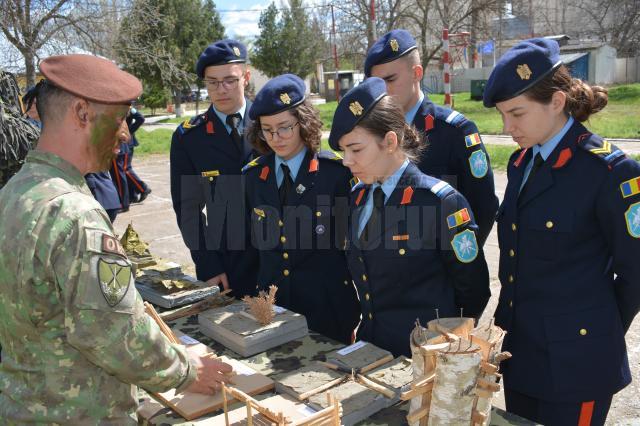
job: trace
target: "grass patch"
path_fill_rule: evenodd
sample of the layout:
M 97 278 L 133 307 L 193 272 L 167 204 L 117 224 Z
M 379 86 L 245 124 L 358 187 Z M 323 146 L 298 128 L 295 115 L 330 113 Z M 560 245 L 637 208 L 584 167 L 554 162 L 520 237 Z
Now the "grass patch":
M 168 154 L 170 150 L 171 141 L 173 130 L 169 129 L 157 129 L 152 131 L 148 131 L 142 128 L 135 133 L 140 145 L 135 149 L 136 155 L 164 154 Z
M 620 85 L 609 88 L 609 102 L 606 108 L 592 117 L 585 125 L 590 131 L 608 138 L 640 138 L 640 83 Z M 468 92 L 454 94 L 454 104 L 456 109 L 475 122 L 482 134 L 502 134 L 502 119 L 495 108 L 488 109 L 484 107 L 481 101 L 471 100 Z M 337 102 L 330 102 L 325 104 L 317 105 L 323 124 L 323 130 L 330 130 Z M 444 105 L 444 94 L 430 94 L 429 96 L 433 102 L 439 105 Z

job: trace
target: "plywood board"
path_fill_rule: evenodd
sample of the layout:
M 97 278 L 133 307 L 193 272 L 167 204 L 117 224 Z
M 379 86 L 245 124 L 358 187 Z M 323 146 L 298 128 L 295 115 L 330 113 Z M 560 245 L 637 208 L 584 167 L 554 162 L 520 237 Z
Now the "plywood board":
M 189 421 L 222 408 L 223 404 L 222 392 L 219 392 L 213 395 L 208 395 L 186 392 L 177 395 L 174 389 L 166 392 L 150 394 L 157 400 Z M 273 389 L 274 385 L 273 380 L 259 373 L 243 364 L 242 362 L 223 356 L 220 360 L 231 365 L 234 369 L 234 373 L 232 379 L 236 388 L 250 395 L 255 395 Z M 212 353 L 213 351 L 205 345 L 199 343 L 194 345 L 196 351 L 202 353 Z M 183 342 L 190 342 L 180 333 L 176 333 Z M 142 408 L 140 412 L 146 412 Z

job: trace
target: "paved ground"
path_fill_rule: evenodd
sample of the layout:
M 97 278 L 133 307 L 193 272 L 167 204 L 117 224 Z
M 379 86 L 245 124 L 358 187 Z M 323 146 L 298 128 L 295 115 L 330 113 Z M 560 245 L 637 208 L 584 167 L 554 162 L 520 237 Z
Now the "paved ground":
M 179 233 L 171 203 L 169 188 L 169 163 L 168 156 L 151 156 L 135 160 L 135 169 L 154 191 L 142 205 L 133 204 L 129 212 L 121 214 L 117 217 L 115 224 L 116 231 L 121 234 L 130 221 L 144 240 L 150 243 L 152 253 L 157 256 L 178 262 L 192 270 L 191 259 Z M 607 424 L 640 425 L 640 320 L 637 317 L 627 335 L 627 342 L 633 377 L 632 384 L 615 396 Z M 486 321 L 495 309 L 500 286 L 497 276 L 498 268 L 498 246 L 496 233 L 494 228 L 485 246 L 485 255 L 490 268 L 492 297 L 482 319 Z M 503 199 L 506 183 L 506 175 L 499 172 L 496 176 L 496 185 L 498 197 Z M 498 406 L 503 406 L 503 401 L 498 401 Z M 491 143 L 485 139 L 485 143 Z M 594 365 L 594 369 L 599 367 Z

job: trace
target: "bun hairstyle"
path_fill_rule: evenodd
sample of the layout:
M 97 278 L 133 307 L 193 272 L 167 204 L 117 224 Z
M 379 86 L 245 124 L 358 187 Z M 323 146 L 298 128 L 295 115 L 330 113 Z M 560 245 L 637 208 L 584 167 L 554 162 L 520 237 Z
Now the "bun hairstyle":
M 383 140 L 388 131 L 393 131 L 398 136 L 398 146 L 411 162 L 415 163 L 419 160 L 426 145 L 421 141 L 415 128 L 406 123 L 404 115 L 401 109 L 391 96 L 386 95 L 360 120 L 356 126 L 363 128 Z M 382 140 L 379 144 L 383 144 Z
M 564 111 L 580 122 L 584 122 L 592 115 L 602 110 L 608 104 L 608 93 L 607 89 L 600 86 L 591 86 L 578 78 L 572 78 L 566 66 L 562 64 L 558 69 L 543 79 L 529 90 L 525 92 L 526 96 L 535 101 L 545 104 L 549 104 L 553 94 L 557 91 L 563 91 L 566 95 L 566 102 Z

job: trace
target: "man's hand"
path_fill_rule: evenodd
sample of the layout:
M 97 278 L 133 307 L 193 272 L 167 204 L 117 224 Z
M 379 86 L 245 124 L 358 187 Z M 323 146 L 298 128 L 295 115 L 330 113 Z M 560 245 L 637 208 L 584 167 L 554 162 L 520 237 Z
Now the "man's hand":
M 197 353 L 187 348 L 187 352 L 189 356 L 192 368 L 196 368 L 197 372 L 197 378 L 185 391 L 206 394 L 213 394 L 219 389 L 222 382 L 228 383 L 232 383 L 229 376 L 233 370 L 230 365 L 220 361 L 212 354 L 207 354 Z
M 223 273 L 213 277 L 206 281 L 207 285 L 214 286 L 222 284 L 223 288 L 223 290 L 227 290 L 231 287 L 229 287 L 228 279 L 226 273 Z

